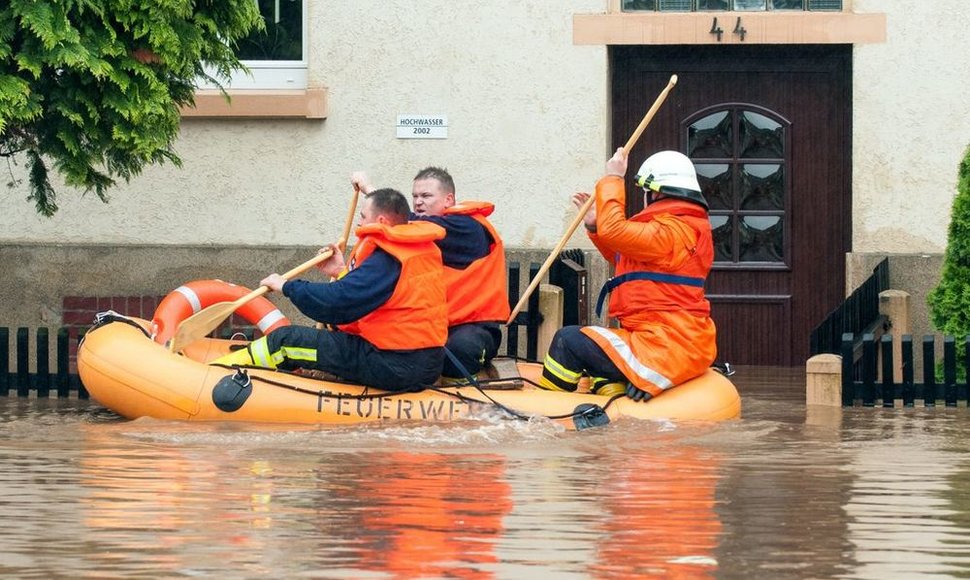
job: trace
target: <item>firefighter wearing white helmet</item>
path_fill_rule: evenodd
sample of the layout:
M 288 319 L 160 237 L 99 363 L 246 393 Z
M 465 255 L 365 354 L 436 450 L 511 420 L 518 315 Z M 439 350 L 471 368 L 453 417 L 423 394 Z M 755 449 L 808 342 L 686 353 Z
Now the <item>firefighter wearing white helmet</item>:
M 583 218 L 590 239 L 616 272 L 603 288 L 597 304 L 597 316 L 607 295 L 609 299 L 608 318 L 616 318 L 620 328 L 597 326 L 567 326 L 556 332 L 544 363 L 541 386 L 551 390 L 575 391 L 582 376 L 589 376 L 592 392 L 610 396 L 623 393 L 637 401 L 646 400 L 704 373 L 716 359 L 716 329 L 710 317 L 710 305 L 704 294 L 704 283 L 712 265 L 714 252 L 707 206 L 690 159 L 677 151 L 662 151 L 650 156 L 640 168 L 634 182 L 645 190 L 645 209 L 628 219 L 625 214 L 627 155 L 621 147 L 606 164 L 606 175 L 596 183 L 595 204 Z M 577 193 L 571 201 L 581 208 L 590 194 Z
M 708 205 L 702 194 L 696 175 L 696 171 L 693 164 L 687 156 L 679 152 L 667 150 L 656 153 L 647 158 L 641 166 L 635 178 L 636 184 L 644 189 L 647 197 L 645 206 L 654 200 L 656 192 L 668 197 L 676 197 L 699 204 L 708 210 Z

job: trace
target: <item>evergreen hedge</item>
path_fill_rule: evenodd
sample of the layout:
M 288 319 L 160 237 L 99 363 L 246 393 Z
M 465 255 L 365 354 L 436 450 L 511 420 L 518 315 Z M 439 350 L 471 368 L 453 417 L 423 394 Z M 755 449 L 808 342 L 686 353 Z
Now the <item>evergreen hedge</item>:
M 964 337 L 970 334 L 970 148 L 969 146 L 959 167 L 957 194 L 953 203 L 941 279 L 939 285 L 930 292 L 928 299 L 932 321 L 937 330 L 944 334 L 956 337 Z

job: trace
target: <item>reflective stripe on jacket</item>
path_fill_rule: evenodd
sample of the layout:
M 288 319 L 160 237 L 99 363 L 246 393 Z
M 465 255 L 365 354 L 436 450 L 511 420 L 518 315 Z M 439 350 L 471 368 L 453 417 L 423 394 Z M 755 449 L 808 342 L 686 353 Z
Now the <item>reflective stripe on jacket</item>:
M 486 219 L 494 210 L 494 205 L 488 202 L 467 201 L 446 209 L 444 215 L 468 215 L 484 227 L 492 241 L 487 255 L 474 261 L 465 269 L 445 267 L 444 274 L 447 291 L 449 326 L 473 322 L 505 322 L 510 314 L 510 309 L 507 288 L 506 262 L 503 242 L 491 223 Z
M 428 222 L 414 222 L 391 227 L 375 224 L 360 227 L 356 231 L 358 240 L 350 259 L 351 264 L 362 263 L 379 247 L 401 262 L 401 273 L 391 297 L 381 306 L 353 323 L 338 326 L 343 331 L 361 336 L 378 348 L 386 350 L 408 350 L 444 346 L 447 336 L 447 307 L 440 251 L 433 242 L 446 234 L 441 227 Z

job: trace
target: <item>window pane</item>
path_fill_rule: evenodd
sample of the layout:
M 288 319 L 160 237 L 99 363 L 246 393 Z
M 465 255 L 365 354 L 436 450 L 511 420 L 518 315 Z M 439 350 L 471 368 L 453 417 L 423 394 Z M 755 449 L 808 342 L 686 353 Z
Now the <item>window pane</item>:
M 656 10 L 656 0 L 623 0 L 622 7 L 622 11 L 639 11 L 641 10 L 652 11 Z
M 739 128 L 740 148 L 740 157 L 747 158 L 784 158 L 784 130 L 780 124 L 762 115 L 750 111 L 746 111 L 740 114 Z
M 733 209 L 732 183 L 730 165 L 726 164 L 695 164 L 698 180 L 703 194 L 711 209 Z
M 659 11 L 675 11 L 690 12 L 692 9 L 692 0 L 659 0 Z
M 725 261 L 729 262 L 733 261 L 732 246 L 733 230 L 730 216 L 722 215 L 710 215 L 709 220 L 712 227 L 713 243 L 715 256 L 714 261 Z
M 803 10 L 804 6 L 804 0 L 770 0 L 770 5 L 773 10 Z
M 741 11 L 761 11 L 766 10 L 766 0 L 733 0 L 734 9 Z
M 823 10 L 841 11 L 843 3 L 842 0 L 808 0 L 808 10 L 814 10 L 825 11 Z
M 784 172 L 781 165 L 766 165 L 746 164 L 741 167 L 740 178 L 740 209 L 755 210 L 784 210 Z
M 688 129 L 688 156 L 692 158 L 732 158 L 732 118 L 729 112 L 724 111 L 702 118 L 691 125 Z
M 725 11 L 729 9 L 729 0 L 697 0 L 697 10 L 718 10 Z
M 739 235 L 739 261 L 744 262 L 783 262 L 783 222 L 780 216 L 743 216 L 740 220 Z
M 242 60 L 303 61 L 303 42 L 302 35 L 303 25 L 303 0 L 258 0 L 259 9 L 264 20 L 265 30 L 255 32 L 240 42 L 237 51 L 237 56 Z

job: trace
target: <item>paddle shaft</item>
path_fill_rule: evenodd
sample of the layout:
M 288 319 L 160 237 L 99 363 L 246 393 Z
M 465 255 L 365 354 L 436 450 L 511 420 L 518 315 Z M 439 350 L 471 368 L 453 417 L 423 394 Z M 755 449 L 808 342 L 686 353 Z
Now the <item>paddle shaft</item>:
M 245 304 L 267 293 L 271 289 L 265 285 L 231 302 L 219 302 L 203 309 L 189 317 L 180 323 L 168 345 L 171 352 L 178 352 L 188 345 L 206 336 L 216 328 L 239 308 Z M 306 271 L 312 267 L 330 258 L 333 254 L 333 249 L 327 249 L 317 255 L 313 258 L 290 270 L 281 276 L 284 280 L 288 280 Z
M 559 242 L 547 258 L 511 313 L 506 323 L 507 325 L 511 323 L 524 306 L 566 244 L 585 217 L 586 214 L 595 202 L 595 195 L 591 195 L 581 207 Z M 659 95 L 628 140 L 624 147 L 624 153 L 628 154 L 663 103 L 669 93 L 677 83 L 677 75 L 672 75 L 667 85 Z
M 345 251 L 347 243 L 349 240 L 350 231 L 353 225 L 354 219 L 356 215 L 356 211 L 360 190 L 358 186 L 354 184 L 354 190 L 350 207 L 341 236 L 337 243 L 337 245 L 341 253 Z M 317 322 L 315 326 L 318 330 L 324 329 L 324 323 Z

